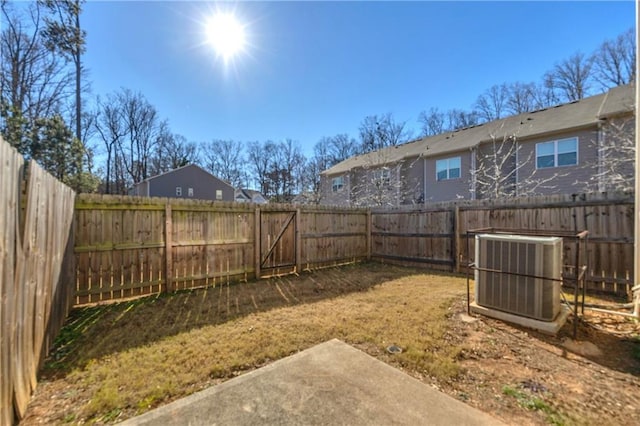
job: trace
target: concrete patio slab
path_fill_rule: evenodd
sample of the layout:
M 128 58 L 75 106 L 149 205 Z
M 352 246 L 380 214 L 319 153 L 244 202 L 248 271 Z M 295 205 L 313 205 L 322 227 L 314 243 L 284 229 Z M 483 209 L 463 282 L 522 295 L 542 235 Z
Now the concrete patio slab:
M 420 382 L 400 371 L 338 340 L 334 339 L 273 363 L 269 365 L 126 421 L 122 425 L 289 425 L 501 425 L 500 421 Z

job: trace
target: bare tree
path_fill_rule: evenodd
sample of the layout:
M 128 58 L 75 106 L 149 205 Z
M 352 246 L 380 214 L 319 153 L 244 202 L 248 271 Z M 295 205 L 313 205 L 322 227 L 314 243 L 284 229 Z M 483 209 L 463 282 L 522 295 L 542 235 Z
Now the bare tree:
M 202 150 L 204 164 L 209 171 L 218 177 L 228 182 L 237 189 L 243 186 L 241 165 L 245 164 L 243 147 L 242 143 L 232 140 L 223 140 L 217 139 L 203 145 Z
M 590 141 L 596 147 L 598 154 L 597 161 L 592 161 L 586 164 L 596 171 L 587 182 L 576 182 L 576 184 L 584 184 L 586 191 L 608 192 L 613 191 L 635 191 L 635 123 L 633 118 L 611 118 L 602 126 L 602 139 Z
M 321 204 L 323 197 L 320 173 L 327 169 L 326 163 L 322 156 L 314 155 L 315 156 L 307 160 L 301 176 L 301 191 L 298 198 L 301 204 L 311 204 L 316 205 Z
M 269 140 L 264 142 L 252 142 L 248 144 L 247 157 L 253 178 L 261 193 L 268 198 L 272 196 L 275 189 L 272 188 L 272 182 L 268 175 L 276 153 L 277 145 L 272 141 Z
M 636 66 L 636 46 L 634 29 L 632 27 L 618 36 L 615 40 L 605 40 L 596 51 L 592 57 L 594 72 L 594 78 L 601 84 L 603 88 L 608 88 L 631 83 L 635 80 Z
M 96 118 L 94 124 L 97 133 L 103 142 L 106 156 L 105 175 L 104 186 L 103 191 L 107 194 L 123 192 L 125 188 L 124 181 L 124 176 L 120 173 L 122 169 L 117 168 L 118 164 L 116 160 L 118 152 L 117 148 L 120 144 L 126 133 L 125 123 L 122 118 L 118 103 L 115 95 L 108 95 L 106 101 L 102 101 L 99 97 L 96 101 L 97 105 Z
M 195 164 L 199 163 L 198 148 L 194 142 L 188 142 L 184 136 L 172 133 L 165 122 L 159 132 L 157 143 L 155 146 L 155 151 L 151 159 L 150 169 L 150 173 L 154 175 L 162 173 L 191 164 Z
M 525 83 L 518 82 L 508 85 L 508 98 L 506 104 L 505 110 L 508 114 L 515 115 L 532 111 L 536 109 L 536 103 L 535 99 L 536 85 L 533 83 Z
M 328 145 L 329 161 L 329 166 L 336 164 L 357 154 L 358 152 L 358 145 L 357 141 L 346 134 L 338 134 L 325 140 Z
M 365 117 L 361 123 L 359 129 L 361 146 L 360 147 L 361 153 L 365 153 L 391 146 L 396 146 L 408 140 L 410 135 L 406 127 L 406 122 L 397 122 L 391 113 L 388 113 L 380 116 L 374 115 Z
M 506 136 L 501 139 L 492 134 L 491 142 L 479 146 L 476 151 L 476 167 L 472 169 L 471 178 L 471 191 L 477 199 L 496 199 L 514 196 L 516 193 L 516 180 L 518 168 L 516 160 L 517 143 L 514 136 Z
M 432 107 L 428 111 L 424 111 L 420 112 L 418 119 L 422 126 L 422 136 L 432 136 L 440 134 L 448 130 L 445 126 L 445 114 L 437 108 Z
M 564 100 L 569 102 L 582 99 L 590 94 L 592 74 L 593 59 L 580 52 L 576 52 L 575 54 L 555 65 L 552 71 L 546 74 L 545 78 L 555 90 L 558 90 Z
M 517 179 L 522 170 L 533 161 L 533 151 L 524 158 L 515 134 L 506 134 L 500 135 L 502 129 L 498 129 L 490 135 L 490 142 L 481 144 L 475 149 L 475 166 L 471 171 L 470 191 L 476 199 L 497 199 L 518 196 L 527 196 L 538 195 L 540 191 L 554 188 L 554 180 L 565 175 L 556 172 L 551 176 L 545 178 L 536 176 L 536 168 L 527 178 L 526 185 L 518 185 Z
M 298 143 L 290 139 L 286 139 L 278 144 L 267 174 L 271 182 L 270 186 L 273 191 L 272 198 L 278 202 L 290 202 L 295 194 L 300 192 L 302 185 L 303 170 L 306 160 L 302 153 Z
M 414 204 L 422 201 L 419 191 L 419 182 L 415 179 L 408 178 L 405 172 L 413 167 L 419 158 L 396 161 L 391 161 L 389 149 L 384 149 L 368 154 L 366 164 L 362 167 L 351 171 L 351 186 L 350 190 L 351 204 L 355 206 L 382 207 L 391 207 L 406 204 Z
M 446 131 L 452 131 L 474 126 L 480 123 L 479 121 L 477 113 L 473 111 L 469 112 L 459 109 L 453 109 L 447 110 L 447 115 L 448 125 Z
M 157 111 L 140 92 L 136 93 L 124 88 L 118 95 L 120 107 L 126 130 L 126 139 L 119 144 L 118 149 L 122 157 L 124 166 L 132 183 L 137 183 L 149 177 L 150 161 L 154 148 L 164 124 L 160 119 Z
M 122 89 L 118 92 L 108 95 L 105 101 L 98 101 L 98 108 L 95 129 L 104 143 L 107 156 L 105 192 L 126 193 L 128 187 L 149 177 L 152 169 L 151 162 L 157 145 L 167 130 L 167 125 L 166 121 L 161 120 L 157 111 L 141 93 L 135 93 L 127 89 Z
M 506 112 L 509 99 L 509 87 L 505 84 L 492 86 L 481 95 L 477 99 L 474 106 L 476 111 L 477 111 L 479 120 L 487 122 L 502 118 Z

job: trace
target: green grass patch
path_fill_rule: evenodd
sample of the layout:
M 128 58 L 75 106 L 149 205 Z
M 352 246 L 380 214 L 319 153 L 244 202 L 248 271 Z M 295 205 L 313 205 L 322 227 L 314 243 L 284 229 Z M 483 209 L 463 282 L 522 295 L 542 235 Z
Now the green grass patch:
M 515 398 L 519 406 L 520 406 L 527 410 L 534 411 L 539 411 L 545 415 L 545 419 L 547 423 L 560 426 L 566 423 L 564 419 L 556 409 L 552 406 L 542 397 L 523 390 L 517 389 L 506 384 L 502 389 L 502 394 Z

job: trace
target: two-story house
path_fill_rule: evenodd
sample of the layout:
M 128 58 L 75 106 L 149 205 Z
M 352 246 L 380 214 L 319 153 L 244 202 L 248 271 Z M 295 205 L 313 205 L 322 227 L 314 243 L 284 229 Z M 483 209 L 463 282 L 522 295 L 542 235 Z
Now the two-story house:
M 322 204 L 345 205 L 385 205 L 418 204 L 459 199 L 495 198 L 509 196 L 539 195 L 627 189 L 625 185 L 632 185 L 634 168 L 635 90 L 631 84 L 614 88 L 605 93 L 562 105 L 508 117 L 468 128 L 427 137 L 404 144 L 353 157 L 335 165 L 321 173 Z

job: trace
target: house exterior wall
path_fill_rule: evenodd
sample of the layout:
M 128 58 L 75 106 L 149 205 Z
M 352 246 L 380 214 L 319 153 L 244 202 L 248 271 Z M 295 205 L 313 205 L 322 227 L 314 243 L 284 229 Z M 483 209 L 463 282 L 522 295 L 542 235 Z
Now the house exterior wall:
M 399 204 L 408 205 L 420 204 L 424 203 L 424 159 L 420 157 L 413 157 L 415 158 L 410 158 L 403 162 L 401 170 L 402 190 L 402 196 Z
M 183 198 L 189 198 L 205 200 L 224 201 L 234 201 L 235 190 L 232 186 L 199 168 L 200 167 L 186 167 L 154 177 L 147 182 L 149 186 L 149 196 L 160 197 Z M 216 190 L 222 190 L 222 199 L 218 200 L 216 197 Z M 181 195 L 176 195 L 176 187 L 181 187 Z M 188 188 L 193 188 L 193 196 L 189 196 Z
M 135 185 L 129 190 L 128 195 L 135 196 L 149 196 L 149 182 L 147 181 L 143 181 L 136 185 Z
M 594 190 L 601 191 L 633 191 L 635 187 L 635 117 L 632 115 L 612 117 L 602 125 L 601 150 L 599 156 L 599 167 L 597 185 L 592 185 Z
M 499 138 L 492 142 L 485 143 L 478 145 L 472 154 L 476 156 L 475 169 L 473 181 L 476 199 L 486 199 L 503 197 L 508 196 L 514 196 L 516 192 L 516 166 L 518 144 L 513 138 Z
M 351 172 L 344 172 L 346 173 L 331 175 L 321 175 L 321 190 L 322 196 L 320 202 L 324 205 L 347 206 L 351 205 L 350 194 Z M 342 190 L 334 192 L 332 188 L 332 179 L 340 176 L 343 176 L 344 185 Z
M 518 142 L 518 159 L 517 196 L 533 195 L 546 195 L 564 193 L 575 193 L 587 191 L 589 180 L 598 172 L 598 128 L 594 126 L 590 128 L 576 131 L 561 132 L 546 136 Z M 578 137 L 577 164 L 575 165 L 536 169 L 536 143 L 553 141 L 573 137 Z
M 446 201 L 458 199 L 471 199 L 471 193 L 470 189 L 471 179 L 471 162 L 472 150 L 465 149 L 460 151 L 445 154 L 427 158 L 425 162 L 427 179 L 426 179 L 425 202 L 433 202 Z M 461 157 L 461 163 L 460 178 L 442 180 L 438 181 L 436 174 L 436 161 L 442 159 L 452 158 L 455 157 Z

